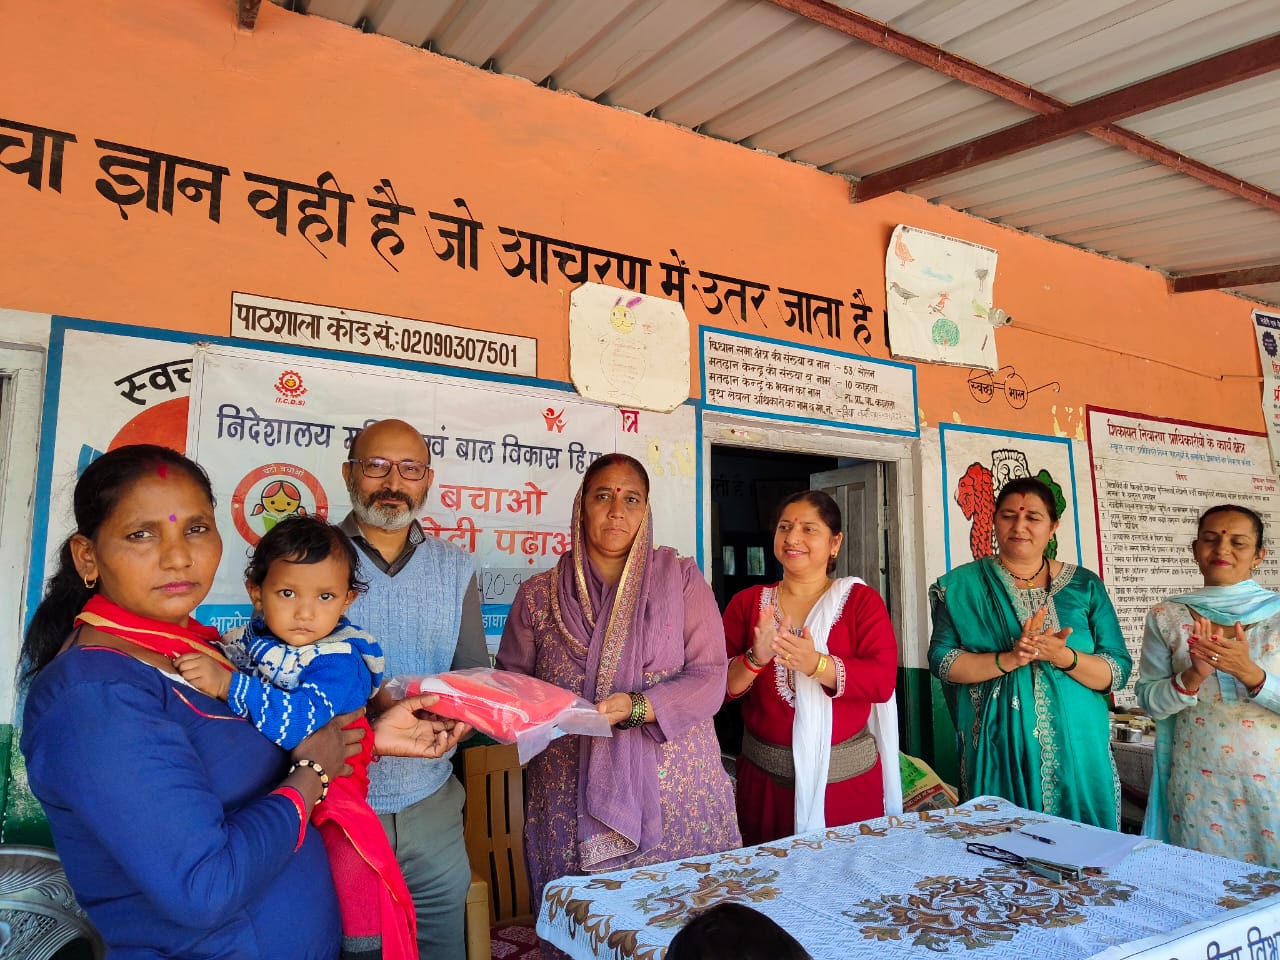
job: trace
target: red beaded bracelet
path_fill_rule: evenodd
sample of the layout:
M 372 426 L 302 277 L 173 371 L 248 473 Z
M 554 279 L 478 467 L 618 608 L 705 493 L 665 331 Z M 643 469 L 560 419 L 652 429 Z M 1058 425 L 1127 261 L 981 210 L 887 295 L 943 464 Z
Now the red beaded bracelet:
M 764 670 L 768 663 L 755 666 L 749 650 L 740 657 L 745 667 L 753 674 L 758 674 Z

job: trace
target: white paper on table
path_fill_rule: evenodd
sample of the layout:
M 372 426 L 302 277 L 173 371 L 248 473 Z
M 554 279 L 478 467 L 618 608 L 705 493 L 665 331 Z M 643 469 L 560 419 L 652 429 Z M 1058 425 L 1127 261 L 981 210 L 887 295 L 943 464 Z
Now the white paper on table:
M 983 840 L 988 845 L 1024 857 L 1082 869 L 1087 868 L 1106 869 L 1117 865 L 1145 838 L 1077 823 L 1049 822 L 1035 822 L 1027 824 L 1019 830 L 993 836 Z M 1046 843 L 1034 837 L 1041 837 L 1054 842 Z

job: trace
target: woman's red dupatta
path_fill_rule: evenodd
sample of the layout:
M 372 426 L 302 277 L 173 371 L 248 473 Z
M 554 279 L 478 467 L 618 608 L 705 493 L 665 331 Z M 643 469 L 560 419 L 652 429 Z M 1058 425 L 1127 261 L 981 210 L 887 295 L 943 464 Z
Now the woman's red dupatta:
M 184 653 L 197 652 L 211 657 L 226 669 L 233 672 L 235 668 L 215 644 L 219 637 L 217 630 L 189 618 L 185 626 L 155 620 L 132 613 L 96 593 L 88 601 L 73 622 L 91 626 L 101 631 L 127 640 L 155 653 L 172 658 Z

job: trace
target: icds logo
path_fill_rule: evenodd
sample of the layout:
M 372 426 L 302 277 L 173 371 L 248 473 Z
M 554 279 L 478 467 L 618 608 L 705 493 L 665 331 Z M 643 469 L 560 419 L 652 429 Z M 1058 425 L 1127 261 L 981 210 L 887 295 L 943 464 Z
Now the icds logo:
M 280 376 L 274 386 L 277 393 L 276 404 L 304 406 L 306 401 L 301 398 L 307 391 L 300 374 L 293 370 L 285 370 Z
M 244 476 L 232 495 L 231 514 L 236 529 L 249 546 L 256 546 L 261 536 L 278 524 L 294 516 L 316 516 L 327 519 L 329 505 L 324 489 L 315 476 L 303 468 L 290 463 L 269 463 L 256 468 Z

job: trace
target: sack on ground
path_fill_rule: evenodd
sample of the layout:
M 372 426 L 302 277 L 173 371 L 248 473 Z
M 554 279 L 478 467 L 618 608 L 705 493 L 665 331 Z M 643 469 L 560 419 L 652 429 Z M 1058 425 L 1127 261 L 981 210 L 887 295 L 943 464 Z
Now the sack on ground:
M 903 794 L 903 812 L 947 809 L 958 804 L 958 796 L 954 789 L 942 781 L 927 763 L 919 759 L 900 753 L 899 755 Z

